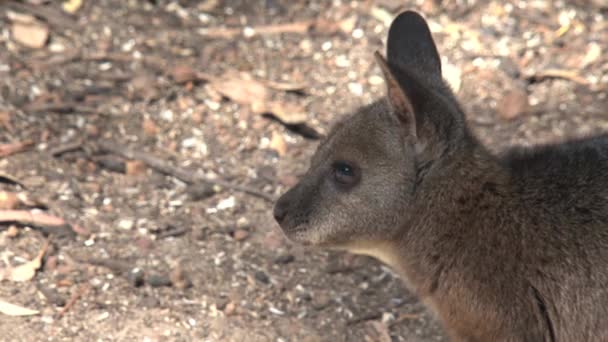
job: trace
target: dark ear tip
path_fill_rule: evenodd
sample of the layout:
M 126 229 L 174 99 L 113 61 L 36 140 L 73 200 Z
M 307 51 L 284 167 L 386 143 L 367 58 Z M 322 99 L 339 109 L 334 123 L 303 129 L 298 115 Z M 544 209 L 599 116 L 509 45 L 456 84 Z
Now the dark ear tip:
M 409 10 L 403 12 L 396 17 L 393 21 L 392 26 L 398 26 L 396 27 L 403 26 L 408 27 L 415 30 L 415 29 L 428 31 L 428 26 L 427 22 L 422 15 L 414 11 Z

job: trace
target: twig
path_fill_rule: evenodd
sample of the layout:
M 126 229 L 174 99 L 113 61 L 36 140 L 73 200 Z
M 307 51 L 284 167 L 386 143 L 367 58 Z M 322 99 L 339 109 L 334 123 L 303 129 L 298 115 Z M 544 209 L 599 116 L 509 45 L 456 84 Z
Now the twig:
M 54 216 L 46 214 L 40 212 L 36 212 L 24 210 L 0 210 L 0 222 L 19 222 L 23 224 L 30 224 L 48 226 L 62 226 L 66 224 L 65 220 L 59 217 Z
M 26 140 L 26 141 L 4 144 L 0 144 L 0 158 L 8 156 L 25 150 L 32 146 L 35 143 L 31 140 Z
M 71 102 L 65 102 L 61 103 L 53 103 L 31 104 L 25 107 L 24 111 L 32 113 L 40 113 L 53 112 L 63 114 L 67 114 L 77 112 L 85 114 L 98 114 L 101 112 L 97 109 L 92 107 L 84 106 Z
M 75 141 L 60 145 L 49 150 L 49 154 L 50 154 L 54 157 L 56 157 L 62 154 L 69 152 L 75 151 L 81 149 L 83 146 L 83 141 L 81 140 L 77 140 Z
M 62 318 L 75 304 L 78 300 L 88 292 L 90 288 L 90 284 L 86 283 L 80 286 L 77 291 L 73 293 L 73 294 L 69 300 L 66 304 L 58 313 L 58 318 Z
M 59 217 L 35 211 L 21 210 L 0 210 L 0 222 L 17 222 L 24 225 L 31 225 L 39 227 L 45 232 L 50 234 L 54 233 L 56 234 L 60 232 L 60 229 L 69 229 L 69 231 L 80 235 L 87 236 L 91 234 L 87 230 L 77 225 L 72 225 L 68 223 L 63 219 Z
M 53 26 L 66 28 L 75 30 L 78 29 L 77 22 L 71 17 L 51 7 L 34 5 L 13 1 L 9 1 L 6 5 L 12 8 L 17 11 L 27 12 L 35 16 L 44 20 L 48 23 Z
M 180 227 L 182 228 L 169 229 L 171 230 L 164 231 L 157 234 L 156 235 L 157 239 L 164 239 L 170 237 L 175 237 L 180 236 L 189 232 L 192 229 L 189 227 Z
M 186 183 L 191 184 L 201 183 L 201 182 L 220 186 L 229 189 L 249 194 L 263 199 L 273 203 L 275 199 L 270 195 L 248 186 L 239 185 L 217 179 L 213 179 L 201 176 L 193 175 L 192 173 L 169 164 L 167 161 L 147 153 L 140 151 L 130 149 L 122 145 L 113 143 L 108 141 L 99 141 L 98 145 L 101 149 L 121 156 L 128 159 L 133 159 L 142 161 L 150 167 L 164 174 L 170 175 L 177 178 Z
M 390 326 L 393 326 L 404 321 L 409 320 L 419 319 L 422 315 L 422 313 L 400 313 L 396 319 L 394 321 L 390 322 Z
M 526 78 L 533 82 L 540 82 L 546 79 L 557 78 L 569 80 L 584 86 L 588 86 L 589 82 L 584 78 L 576 73 L 575 71 L 559 69 L 549 69 L 540 71 Z
M 205 36 L 217 38 L 233 38 L 240 35 L 250 36 L 259 35 L 279 34 L 284 33 L 297 33 L 301 34 L 306 33 L 313 27 L 314 23 L 313 21 L 302 21 L 292 23 L 268 25 L 264 25 L 246 28 L 203 28 L 199 30 L 199 33 Z

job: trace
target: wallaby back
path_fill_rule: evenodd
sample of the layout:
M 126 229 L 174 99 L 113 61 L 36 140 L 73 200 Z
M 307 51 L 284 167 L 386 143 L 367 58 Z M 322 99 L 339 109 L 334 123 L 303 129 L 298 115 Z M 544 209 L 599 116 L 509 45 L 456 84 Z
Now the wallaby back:
M 389 29 L 386 60 L 377 52 L 376 57 L 387 84 L 387 97 L 361 108 L 336 126 L 319 147 L 305 176 L 275 204 L 274 215 L 287 237 L 298 243 L 344 250 L 371 255 L 392 266 L 440 319 L 454 341 L 608 341 L 608 136 L 601 136 L 550 146 L 513 150 L 501 156 L 492 155 L 475 139 L 466 127 L 463 113 L 454 96 L 442 79 L 440 59 L 426 22 L 419 14 L 407 11 L 398 16 Z

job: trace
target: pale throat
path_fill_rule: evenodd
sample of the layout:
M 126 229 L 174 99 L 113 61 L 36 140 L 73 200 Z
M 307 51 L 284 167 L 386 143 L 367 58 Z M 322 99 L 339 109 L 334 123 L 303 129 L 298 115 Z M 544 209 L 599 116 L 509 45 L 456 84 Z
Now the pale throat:
M 351 253 L 370 256 L 386 264 L 397 271 L 399 271 L 399 256 L 398 249 L 395 243 L 392 243 L 384 241 L 353 241 L 355 242 L 350 242 L 334 247 L 337 249 L 347 251 Z

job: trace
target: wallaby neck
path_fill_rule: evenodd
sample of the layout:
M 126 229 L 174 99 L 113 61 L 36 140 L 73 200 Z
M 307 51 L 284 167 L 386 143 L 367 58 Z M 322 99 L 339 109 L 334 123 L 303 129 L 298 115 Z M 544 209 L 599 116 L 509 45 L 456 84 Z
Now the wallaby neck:
M 492 217 L 492 210 L 506 206 L 511 192 L 509 173 L 500 163 L 498 159 L 490 153 L 472 137 L 456 149 L 450 151 L 432 166 L 424 176 L 416 190 L 415 205 L 400 234 L 397 238 L 400 264 L 395 267 L 416 286 L 416 278 L 427 280 L 432 278 L 427 274 L 434 269 L 427 263 L 439 262 L 439 253 L 444 258 L 450 258 L 449 253 L 458 253 L 458 249 L 467 248 L 468 239 L 462 233 L 473 234 L 474 222 L 479 222 L 479 215 L 487 214 Z M 421 284 L 423 288 L 431 285 Z

